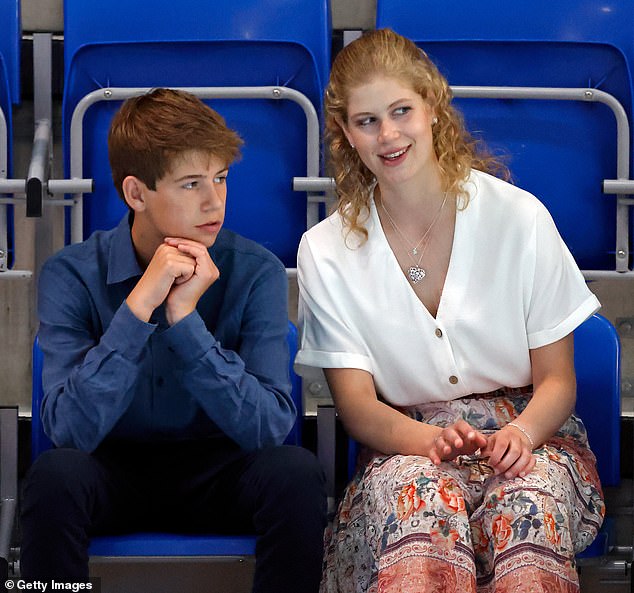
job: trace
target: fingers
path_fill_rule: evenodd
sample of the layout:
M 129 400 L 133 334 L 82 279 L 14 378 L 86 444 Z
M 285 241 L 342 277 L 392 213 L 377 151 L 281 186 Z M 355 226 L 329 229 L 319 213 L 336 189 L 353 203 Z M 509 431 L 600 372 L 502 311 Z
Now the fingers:
M 471 427 L 465 420 L 460 420 L 455 423 L 442 429 L 435 437 L 428 455 L 431 461 L 437 465 L 444 460 L 450 460 L 464 454 L 472 454 L 488 444 L 485 436 Z
M 205 281 L 208 281 L 208 286 L 218 279 L 220 274 L 209 254 L 208 248 L 204 245 L 195 241 L 185 239 L 168 237 L 164 239 L 165 244 L 175 248 L 180 252 L 194 259 L 196 263 L 195 274 Z
M 480 450 L 481 457 L 488 457 L 487 464 L 492 467 L 496 475 L 502 475 L 507 479 L 526 476 L 535 467 L 536 458 L 526 437 L 519 431 L 502 429 L 487 437 L 462 420 L 442 429 L 435 437 L 428 453 L 429 459 L 436 465 L 454 459 L 460 455 L 470 455 Z
M 487 446 L 483 451 L 483 455 L 487 455 L 489 458 L 488 464 L 492 467 L 497 475 L 504 475 L 505 478 L 510 479 L 516 477 L 523 477 L 529 473 L 535 466 L 536 460 L 531 448 L 526 439 L 520 434 L 515 434 L 515 431 L 506 430 L 502 429 L 489 437 L 489 441 Z
M 181 284 L 187 281 L 194 275 L 196 268 L 196 259 L 190 255 L 181 251 L 176 248 L 163 245 L 158 248 L 148 268 L 152 267 L 157 276 L 161 275 L 172 280 L 176 284 Z
M 163 243 L 155 252 L 141 278 L 126 300 L 133 313 L 140 319 L 148 321 L 153 311 L 165 301 L 173 285 L 186 282 L 193 276 L 196 266 L 196 260 L 189 255 L 181 252 L 176 248 Z
M 434 465 L 439 465 L 442 461 L 441 457 L 439 453 L 437 442 L 438 437 L 435 438 L 432 445 L 428 453 L 428 457 Z
M 169 237 L 164 239 L 164 244 L 168 245 L 175 248 L 184 253 L 186 253 L 196 259 L 208 257 L 209 253 L 207 247 L 202 244 L 192 240 L 177 238 L 171 238 Z
M 436 465 L 440 464 L 444 460 L 452 458 L 452 448 L 440 433 L 433 441 L 433 445 L 429 453 L 430 460 Z

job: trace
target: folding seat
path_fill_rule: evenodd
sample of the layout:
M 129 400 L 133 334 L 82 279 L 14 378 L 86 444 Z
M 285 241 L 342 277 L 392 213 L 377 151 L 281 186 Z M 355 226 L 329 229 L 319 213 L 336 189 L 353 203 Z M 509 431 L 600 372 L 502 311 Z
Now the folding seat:
M 79 195 L 71 217 L 72 241 L 83 239 L 96 229 L 113 227 L 126 209 L 111 184 L 107 157 L 106 136 L 111 117 L 127 94 L 158 86 L 196 88 L 200 97 L 227 96 L 209 102 L 245 140 L 242 160 L 234 166 L 230 175 L 226 226 L 268 247 L 289 267 L 294 267 L 297 246 L 307 223 L 307 195 L 292 191 L 292 178 L 320 174 L 319 123 L 322 97 L 330 62 L 330 16 L 328 0 L 274 0 L 264 3 L 257 0 L 188 0 L 148 4 L 137 0 L 115 0 L 105 3 L 88 3 L 81 0 L 64 1 L 65 45 L 65 83 L 63 113 L 64 152 L 70 178 L 94 178 L 94 192 L 83 199 Z
M 145 532 L 119 535 L 100 536 L 92 538 L 90 548 L 91 575 L 101 578 L 102 591 L 152 592 L 159 593 L 177 590 L 183 593 L 202 591 L 213 593 L 228 593 L 232 591 L 250 591 L 250 580 L 253 572 L 256 541 L 256 535 L 183 534 L 179 533 Z M 43 429 L 40 413 L 41 402 L 43 397 L 42 378 L 43 355 L 36 338 L 33 347 L 33 373 L 31 451 L 33 460 L 40 454 L 53 446 Z M 298 418 L 285 443 L 293 445 L 302 445 L 302 409 L 301 380 L 293 371 L 292 365 L 297 349 L 298 338 L 296 326 L 290 322 L 287 337 L 290 356 L 289 370 L 292 388 L 292 396 L 298 412 Z M 214 563 L 222 562 L 224 574 L 218 582 L 210 582 L 210 578 L 218 576 L 218 571 L 214 569 Z M 4 418 L 0 409 L 0 430 Z
M 0 25 L 2 32 L 0 36 L 0 170 L 1 192 L 13 193 L 25 190 L 23 180 L 20 187 L 12 187 L 10 179 L 12 174 L 12 106 L 20 102 L 20 51 L 21 35 L 20 2 L 16 0 L 0 0 Z M 0 203 L 0 274 L 13 266 L 13 200 L 4 197 Z
M 562 235 L 587 278 L 631 270 L 631 247 L 628 197 L 602 194 L 603 180 L 630 179 L 630 132 L 628 122 L 632 116 L 632 65 L 634 58 L 634 37 L 631 33 L 634 17 L 630 2 L 620 0 L 604 3 L 587 0 L 538 1 L 522 2 L 451 0 L 441 3 L 425 0 L 377 0 L 377 27 L 390 27 L 415 41 L 437 64 L 455 90 L 456 103 L 464 113 L 468 128 L 496 149 L 507 153 L 515 182 L 538 196 L 549 208 Z M 515 88 L 469 90 L 461 87 L 511 87 Z M 560 93 L 544 89 L 563 89 Z

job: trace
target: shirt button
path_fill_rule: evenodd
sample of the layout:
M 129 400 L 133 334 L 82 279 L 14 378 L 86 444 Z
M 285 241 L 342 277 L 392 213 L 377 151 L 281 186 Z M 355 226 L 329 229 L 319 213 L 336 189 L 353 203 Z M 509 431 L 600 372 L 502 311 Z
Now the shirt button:
M 443 334 L 442 330 L 440 328 L 436 328 L 435 333 L 435 335 L 439 338 L 441 338 Z
M 158 377 L 157 381 L 157 385 L 160 387 L 162 387 L 164 384 L 164 378 L 162 377 Z
M 453 385 L 457 384 L 458 382 L 458 378 L 455 376 L 453 375 L 449 377 L 449 382 Z

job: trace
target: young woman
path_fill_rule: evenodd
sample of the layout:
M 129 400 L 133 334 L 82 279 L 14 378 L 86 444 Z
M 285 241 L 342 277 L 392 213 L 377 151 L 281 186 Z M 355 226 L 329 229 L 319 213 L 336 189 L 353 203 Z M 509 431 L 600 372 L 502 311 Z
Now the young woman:
M 589 289 L 546 209 L 535 197 L 492 175 L 506 173 L 495 159 L 481 153 L 452 106 L 450 86 L 420 48 L 391 30 L 376 30 L 349 45 L 335 59 L 326 96 L 326 124 L 339 195 L 338 211 L 305 234 L 299 250 L 300 323 L 304 335 L 296 366 L 323 367 L 339 414 L 349 434 L 365 446 L 357 474 L 347 489 L 331 533 L 328 537 L 321 592 L 571 592 L 579 590 L 573 557 L 591 542 L 602 521 L 604 505 L 594 461 L 582 423 L 573 413 L 576 392 L 572 331 L 601 306 Z

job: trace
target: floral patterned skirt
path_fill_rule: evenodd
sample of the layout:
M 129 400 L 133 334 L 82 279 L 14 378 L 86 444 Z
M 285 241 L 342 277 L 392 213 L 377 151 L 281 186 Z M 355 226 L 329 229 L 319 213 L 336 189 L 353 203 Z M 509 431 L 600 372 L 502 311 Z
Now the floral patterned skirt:
M 434 593 L 579 592 L 574 556 L 592 542 L 602 522 L 605 509 L 594 456 L 589 448 L 585 429 L 580 419 L 572 415 L 556 435 L 534 451 L 538 461 L 531 473 L 523 478 L 508 479 L 493 475 L 487 464 L 474 456 L 466 456 L 435 466 L 424 456 L 385 455 L 363 449 L 356 475 L 346 490 L 333 525 L 325 533 L 326 550 L 320 593 Z M 531 398 L 531 392 L 524 389 L 500 389 L 494 393 L 417 406 L 401 410 L 416 420 L 445 427 L 461 417 L 483 433 L 497 430 L 518 416 Z

